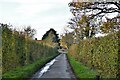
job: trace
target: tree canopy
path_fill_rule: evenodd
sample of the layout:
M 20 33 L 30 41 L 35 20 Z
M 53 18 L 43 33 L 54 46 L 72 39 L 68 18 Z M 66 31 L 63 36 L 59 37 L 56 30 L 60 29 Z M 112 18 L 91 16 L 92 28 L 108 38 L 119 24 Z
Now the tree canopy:
M 36 34 L 36 30 L 31 28 L 31 26 L 29 26 L 25 28 L 24 27 L 24 31 L 27 36 L 32 37 Z
M 108 2 L 110 1 L 92 1 L 87 2 L 80 0 L 73 0 L 73 2 L 71 2 L 68 4 L 70 8 L 71 13 L 73 14 L 73 18 L 68 22 L 68 27 L 74 30 L 74 35 L 79 37 L 75 37 L 78 39 L 82 39 L 86 37 L 87 38 L 91 37 L 98 33 L 108 33 L 112 32 L 117 31 L 120 29 L 120 1 Z M 114 18 L 113 16 L 114 14 Z
M 49 30 L 43 35 L 42 40 L 45 40 L 49 38 L 50 37 L 53 39 L 50 41 L 57 43 L 59 42 L 59 37 L 56 31 L 52 28 Z

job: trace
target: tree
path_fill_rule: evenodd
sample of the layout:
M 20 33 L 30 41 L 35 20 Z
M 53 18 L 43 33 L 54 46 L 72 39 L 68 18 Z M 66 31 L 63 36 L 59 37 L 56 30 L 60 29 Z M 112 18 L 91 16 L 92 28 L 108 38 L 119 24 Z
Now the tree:
M 68 23 L 70 28 L 75 30 L 75 32 L 77 35 L 78 37 L 79 35 L 78 39 L 81 35 L 81 37 L 91 37 L 97 33 L 102 31 L 101 25 L 103 25 L 104 21 L 101 19 L 106 18 L 107 21 L 108 16 L 105 15 L 112 13 L 111 14 L 116 12 L 116 13 L 120 14 L 120 1 L 112 2 L 106 2 L 108 1 L 104 2 L 80 2 L 79 0 L 75 1 L 77 0 L 73 0 L 73 2 L 69 3 L 70 10 L 72 13 L 74 17 L 73 17 L 69 23 Z M 111 29 L 116 31 L 117 28 L 119 31 L 120 27 L 120 18 L 118 14 L 118 17 L 114 18 L 117 20 L 117 23 L 110 27 L 115 27 L 113 28 L 108 29 L 111 30 Z M 114 21 L 110 22 L 108 23 L 113 23 Z M 113 19 L 112 17 L 111 20 Z M 108 32 L 110 32 L 109 30 Z
M 102 14 L 103 15 L 105 15 L 107 13 L 112 13 L 116 12 L 120 13 L 120 1 L 113 2 L 103 1 L 105 2 L 100 1 L 102 2 L 79 2 L 81 1 L 74 2 L 74 1 L 68 4 L 70 5 L 69 6 L 74 8 L 71 8 L 72 13 L 74 14 L 76 14 L 74 13 L 79 11 L 80 13 L 83 12 L 81 13 L 95 12 L 91 14 L 93 15 L 90 14 L 89 17 L 90 15 L 89 19 L 91 19 L 95 17 L 96 16 L 98 16 Z M 116 6 L 114 7 L 110 5 L 112 5 Z
M 79 19 L 79 16 L 78 18 L 75 17 L 69 20 L 71 21 L 67 23 L 70 24 L 68 26 L 69 28 L 74 29 L 74 34 L 76 38 L 77 41 L 81 40 L 79 39 L 84 39 L 85 37 L 88 38 L 93 36 L 95 32 L 94 31 L 92 27 L 91 27 L 89 22 L 87 20 L 87 16 L 86 15 L 82 15 Z M 74 19 L 76 18 L 76 20 Z
M 36 34 L 36 30 L 31 28 L 29 25 L 28 27 L 24 28 L 24 32 L 27 36 L 32 37 Z
M 59 39 L 60 40 L 58 35 L 56 31 L 52 28 L 49 30 L 43 35 L 42 40 L 46 40 L 47 38 L 51 37 L 51 42 L 59 43 Z
M 68 32 L 70 33 L 65 33 L 64 37 L 63 35 L 61 35 L 62 39 L 60 41 L 61 45 L 66 48 L 69 48 L 74 42 L 74 33 L 72 32 Z

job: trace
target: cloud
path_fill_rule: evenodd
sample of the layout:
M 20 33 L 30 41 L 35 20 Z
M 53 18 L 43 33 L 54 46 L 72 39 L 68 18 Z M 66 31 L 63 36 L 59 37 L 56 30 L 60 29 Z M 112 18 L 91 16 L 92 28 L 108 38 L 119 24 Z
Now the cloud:
M 23 5 L 18 8 L 17 11 L 18 12 L 24 15 L 30 16 L 34 15 L 38 13 L 40 13 L 44 11 L 46 11 L 52 8 L 53 5 L 49 4 L 25 4 L 27 5 Z
M 54 3 L 52 4 L 57 3 L 62 4 L 60 3 L 64 4 L 62 3 L 68 3 L 72 1 L 73 0 L 0 0 L 0 2 L 14 2 L 22 4 L 39 4 L 50 3 L 48 4 Z
M 41 38 L 41 37 L 45 32 L 51 28 L 53 28 L 58 31 L 57 32 L 61 33 L 62 28 L 64 27 L 71 16 L 71 13 L 69 11 L 68 3 L 72 1 L 70 0 L 0 0 L 0 7 L 2 4 L 2 13 L 0 13 L 1 17 L 0 22 L 6 23 L 10 23 L 14 26 L 21 27 L 21 25 L 24 26 L 24 25 L 29 26 L 29 25 L 33 28 L 37 30 L 36 38 L 37 36 L 40 40 Z

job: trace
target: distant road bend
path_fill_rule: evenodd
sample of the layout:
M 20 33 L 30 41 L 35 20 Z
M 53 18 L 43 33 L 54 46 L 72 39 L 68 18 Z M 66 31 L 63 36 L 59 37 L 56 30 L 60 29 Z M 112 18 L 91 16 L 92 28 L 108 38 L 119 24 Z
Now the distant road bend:
M 60 50 L 62 51 L 59 50 L 60 53 L 63 53 L 61 54 L 54 59 L 50 61 L 50 62 L 45 65 L 45 67 L 44 67 L 34 74 L 31 80 L 42 80 L 40 79 L 45 80 L 47 80 L 45 79 L 50 80 L 48 79 L 55 80 L 53 79 L 57 80 L 57 79 L 61 80 L 65 79 L 64 80 L 68 79 L 66 80 L 76 80 L 74 75 L 67 60 L 66 55 L 65 53 L 67 52 Z

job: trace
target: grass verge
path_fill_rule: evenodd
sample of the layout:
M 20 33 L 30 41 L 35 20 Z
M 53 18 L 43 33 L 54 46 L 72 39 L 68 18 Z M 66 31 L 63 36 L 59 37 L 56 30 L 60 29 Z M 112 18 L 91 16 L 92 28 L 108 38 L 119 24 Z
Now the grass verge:
M 5 74 L 2 75 L 3 80 L 9 79 L 13 79 L 13 78 L 17 80 L 22 80 L 23 78 L 27 78 L 26 79 L 31 77 L 35 72 L 41 68 L 48 62 L 57 56 L 58 54 L 55 55 L 50 57 L 44 58 L 41 59 L 36 61 L 32 64 L 27 65 L 25 66 L 19 67 L 15 69 L 5 73 Z
M 96 71 L 95 70 L 91 70 L 91 69 L 85 66 L 80 62 L 76 61 L 74 57 L 73 57 L 68 54 L 67 55 L 68 59 L 70 64 L 72 68 L 74 73 L 75 73 L 76 78 L 81 80 L 83 78 L 87 78 L 85 79 L 90 78 L 96 78 Z

